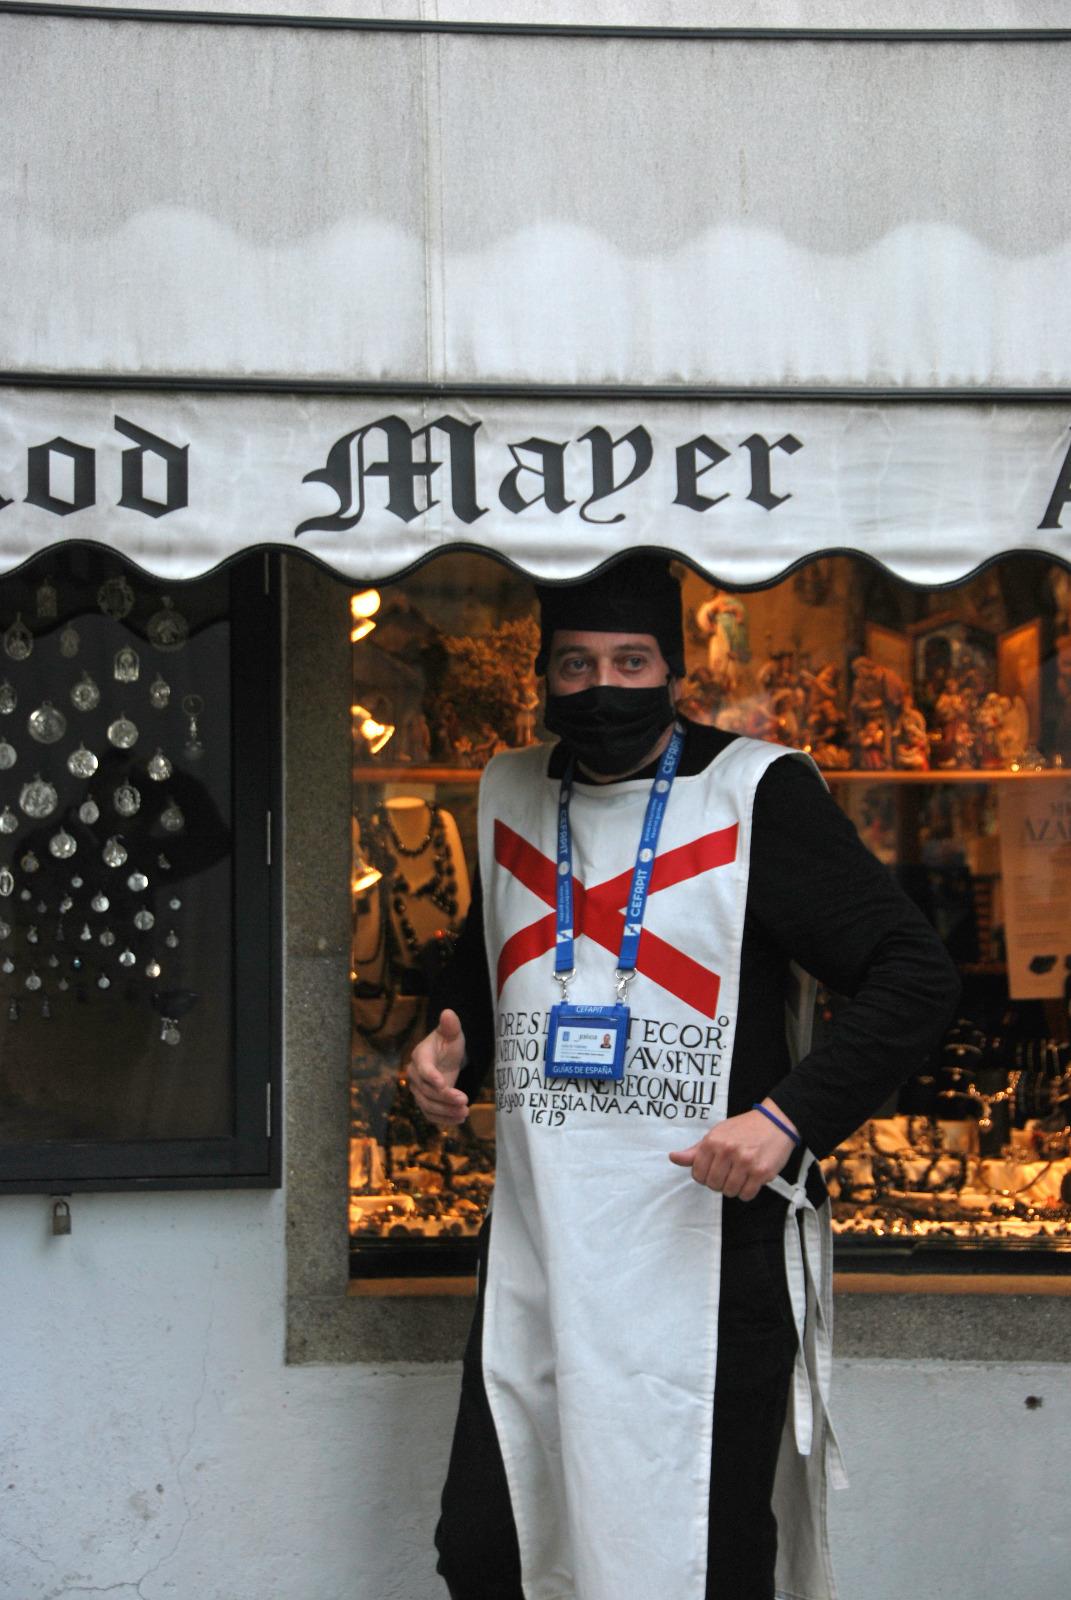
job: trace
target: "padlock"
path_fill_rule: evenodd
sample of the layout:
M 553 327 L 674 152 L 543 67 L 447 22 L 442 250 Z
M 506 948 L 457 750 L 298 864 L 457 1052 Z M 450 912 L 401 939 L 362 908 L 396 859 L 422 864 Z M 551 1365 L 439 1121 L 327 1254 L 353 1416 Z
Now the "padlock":
M 52 1232 L 54 1236 L 63 1236 L 70 1235 L 72 1230 L 70 1207 L 68 1202 L 63 1199 L 59 1199 L 54 1202 L 52 1210 Z

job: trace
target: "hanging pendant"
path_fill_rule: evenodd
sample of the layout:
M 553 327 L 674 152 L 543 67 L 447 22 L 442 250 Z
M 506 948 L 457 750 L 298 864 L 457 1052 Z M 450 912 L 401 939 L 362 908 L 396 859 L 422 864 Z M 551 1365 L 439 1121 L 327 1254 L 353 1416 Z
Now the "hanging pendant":
M 126 617 L 134 606 L 135 598 L 134 592 L 126 578 L 120 575 L 107 579 L 97 590 L 97 602 L 101 611 L 116 620 L 121 620 Z
M 66 659 L 73 659 L 78 655 L 80 646 L 80 635 L 73 625 L 66 625 L 60 636 L 59 646 L 61 655 Z
M 77 840 L 62 827 L 49 841 L 49 849 L 51 854 L 58 859 L 69 859 L 77 850 Z
M 181 1039 L 181 1034 L 176 1020 L 168 1017 L 162 1017 L 160 1037 L 161 1041 L 170 1046 L 175 1046 L 179 1044 Z
M 56 808 L 58 801 L 58 792 L 52 784 L 41 778 L 40 774 L 35 774 L 34 780 L 23 785 L 19 797 L 19 808 L 27 815 L 37 820 L 47 818 Z
M 161 975 L 162 969 L 158 959 L 152 958 L 147 962 L 144 970 L 146 975 L 151 978 L 157 978 Z
M 15 971 L 15 964 L 10 955 L 6 955 L 0 964 L 0 968 L 5 974 L 9 975 Z
M 124 646 L 115 654 L 113 662 L 113 676 L 116 681 L 126 683 L 132 683 L 137 681 L 140 675 L 140 660 L 137 652 L 132 646 Z
M 138 730 L 135 724 L 123 713 L 107 727 L 107 738 L 114 747 L 121 749 L 129 749 L 136 743 L 138 736 Z
M 44 900 L 39 900 L 35 908 L 39 916 L 40 915 L 44 915 L 47 911 L 48 907 Z
M 146 909 L 141 909 L 135 915 L 133 919 L 134 925 L 140 932 L 148 931 L 154 926 L 155 920 L 153 913 Z
M 111 987 L 111 981 L 106 973 L 101 973 L 97 980 L 97 985 L 100 989 L 105 990 Z
M 81 931 L 79 937 L 82 942 L 91 942 L 93 935 L 88 923 L 84 923 Z
M 55 620 L 57 616 L 58 600 L 57 592 L 50 578 L 46 577 L 39 586 L 35 595 L 36 617 L 41 620 Z
M 161 601 L 162 609 L 152 615 L 146 626 L 146 634 L 156 649 L 162 652 L 172 652 L 182 649 L 186 644 L 189 633 L 189 625 L 185 617 L 174 608 L 174 603 L 169 596 L 163 596 Z
M 96 755 L 81 744 L 68 756 L 66 764 L 69 771 L 75 776 L 81 778 L 89 778 L 98 770 L 99 761 Z
M 171 863 L 165 854 L 159 853 L 157 859 L 158 864 L 162 871 L 167 871 L 171 870 Z
M 100 704 L 101 692 L 96 682 L 87 672 L 83 671 L 82 676 L 70 691 L 70 698 L 72 703 L 78 711 L 87 712 L 93 710 Z
M 49 998 L 46 994 L 42 997 L 41 1015 L 43 1020 L 51 1020 L 52 1013 Z
M 83 879 L 79 876 L 75 875 L 70 880 L 72 888 L 79 889 L 83 886 Z
M 170 686 L 158 673 L 148 691 L 150 703 L 154 709 L 162 710 L 167 708 L 170 702 L 171 690 Z
M 0 685 L 0 714 L 6 715 L 12 713 L 17 707 L 17 693 L 13 685 L 6 679 Z
M 171 776 L 173 769 L 172 764 L 159 747 L 148 761 L 147 766 L 148 776 L 154 781 L 160 782 L 165 781 Z
M 14 877 L 9 867 L 5 865 L 4 867 L 0 868 L 0 897 L 8 898 L 13 893 L 15 885 Z
M 19 891 L 19 900 L 26 902 L 31 901 L 32 897 L 30 890 L 26 888 Z
M 20 866 L 23 871 L 28 874 L 32 874 L 39 870 L 40 863 L 34 852 L 30 849 L 22 857 L 20 861 Z
M 110 947 L 114 945 L 116 941 L 116 934 L 109 928 L 104 928 L 99 936 L 99 941 L 102 946 L 106 947 Z
M 146 875 L 139 870 L 130 874 L 126 880 L 128 888 L 135 893 L 140 893 L 148 888 L 149 881 Z
M 141 804 L 141 797 L 139 791 L 129 783 L 123 783 L 113 792 L 113 804 L 116 811 L 122 816 L 131 817 L 137 813 Z
M 69 981 L 65 976 L 59 979 L 57 986 L 60 991 L 66 992 L 70 989 Z
M 35 970 L 31 970 L 25 980 L 25 987 L 31 991 L 36 991 L 41 989 L 43 981 L 40 976 Z
M 98 890 L 90 901 L 91 909 L 98 913 L 102 913 L 108 910 L 110 905 L 109 899 L 102 891 Z
M 8 658 L 15 661 L 24 661 L 31 655 L 34 647 L 33 636 L 27 626 L 21 621 L 21 612 L 3 634 L 3 649 Z
M 30 925 L 27 931 L 26 937 L 28 942 L 36 945 L 39 941 L 39 933 L 36 925 Z
M 107 840 L 102 852 L 102 857 L 107 866 L 117 869 L 127 861 L 128 853 L 118 836 L 112 836 Z
M 58 967 L 60 961 L 54 952 L 47 957 L 47 964 L 50 969 L 54 969 Z
M 181 703 L 181 707 L 188 720 L 187 736 L 184 748 L 190 759 L 198 759 L 204 753 L 204 745 L 200 735 L 199 721 L 204 709 L 204 698 L 197 694 L 186 694 Z
M 0 770 L 9 770 L 17 763 L 17 753 L 15 749 L 7 740 L 0 737 Z
M 169 901 L 169 908 L 176 911 L 181 908 L 182 904 L 181 898 L 173 897 Z
M 167 934 L 164 941 L 165 945 L 170 949 L 174 949 L 178 947 L 180 942 L 179 937 L 173 928 Z
M 10 1022 L 17 1023 L 20 1015 L 19 1002 L 13 997 L 9 1002 L 7 1015 Z
M 73 900 L 69 895 L 63 897 L 60 901 L 58 908 L 61 914 L 65 914 L 73 908 Z
M 136 964 L 136 956 L 128 947 L 124 947 L 118 957 L 119 963 L 124 967 L 128 968 Z
M 79 807 L 78 812 L 79 819 L 83 824 L 91 826 L 99 820 L 100 812 L 96 801 L 89 794 Z
M 181 809 L 173 799 L 169 796 L 169 804 L 161 813 L 159 819 L 161 826 L 170 833 L 177 833 L 183 830 L 185 826 L 185 818 Z
M 9 835 L 16 831 L 19 825 L 19 818 L 6 804 L 0 815 L 0 833 Z
M 12 934 L 12 925 L 0 919 L 0 940 L 7 939 Z
M 67 725 L 65 716 L 52 705 L 48 700 L 28 715 L 27 726 L 30 737 L 37 743 L 49 745 L 59 742 L 65 734 Z

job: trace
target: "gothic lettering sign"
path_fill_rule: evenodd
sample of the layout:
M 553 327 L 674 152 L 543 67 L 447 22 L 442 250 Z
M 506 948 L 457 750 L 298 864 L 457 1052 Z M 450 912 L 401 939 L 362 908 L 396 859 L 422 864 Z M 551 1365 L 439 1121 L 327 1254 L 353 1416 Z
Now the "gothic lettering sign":
M 1037 549 L 1071 561 L 1071 413 L 1061 401 L 1024 403 L 654 399 L 410 398 L 69 391 L 17 387 L 0 390 L 0 570 L 8 570 L 60 539 L 101 541 L 163 578 L 192 577 L 254 546 L 299 549 L 356 581 L 382 580 L 450 547 L 483 548 L 542 578 L 566 580 L 589 571 L 625 548 L 647 546 L 674 551 L 730 587 L 761 584 L 820 551 L 858 550 L 918 585 L 951 583 L 1007 550 Z

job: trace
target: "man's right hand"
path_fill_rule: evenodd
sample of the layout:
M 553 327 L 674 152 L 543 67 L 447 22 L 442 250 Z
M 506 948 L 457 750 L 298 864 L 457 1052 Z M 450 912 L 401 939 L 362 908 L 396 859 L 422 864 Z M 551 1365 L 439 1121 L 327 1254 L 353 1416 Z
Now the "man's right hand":
M 439 1125 L 456 1125 L 464 1122 L 468 1113 L 468 1097 L 454 1086 L 465 1060 L 465 1041 L 459 1018 L 452 1010 L 444 1009 L 434 1030 L 415 1046 L 407 1070 L 408 1083 L 419 1109 L 428 1120 Z

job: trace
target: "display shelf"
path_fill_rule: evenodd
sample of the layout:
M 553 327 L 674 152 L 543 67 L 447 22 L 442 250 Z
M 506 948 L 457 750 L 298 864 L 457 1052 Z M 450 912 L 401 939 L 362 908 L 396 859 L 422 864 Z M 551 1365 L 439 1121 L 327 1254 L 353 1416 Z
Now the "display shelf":
M 353 765 L 353 783 L 389 783 L 404 782 L 434 784 L 477 784 L 482 774 L 482 768 L 456 768 L 443 765 L 420 766 L 408 764 L 380 765 L 361 763 Z
M 983 784 L 1039 779 L 1052 781 L 1071 778 L 1071 768 L 1052 768 L 1014 772 L 1004 769 L 969 769 L 909 771 L 885 768 L 870 770 L 851 769 L 822 771 L 830 787 L 843 783 L 877 785 L 882 784 L 933 785 L 951 783 Z M 483 769 L 429 765 L 359 763 L 353 767 L 353 780 L 358 783 L 415 782 L 433 784 L 478 784 Z

